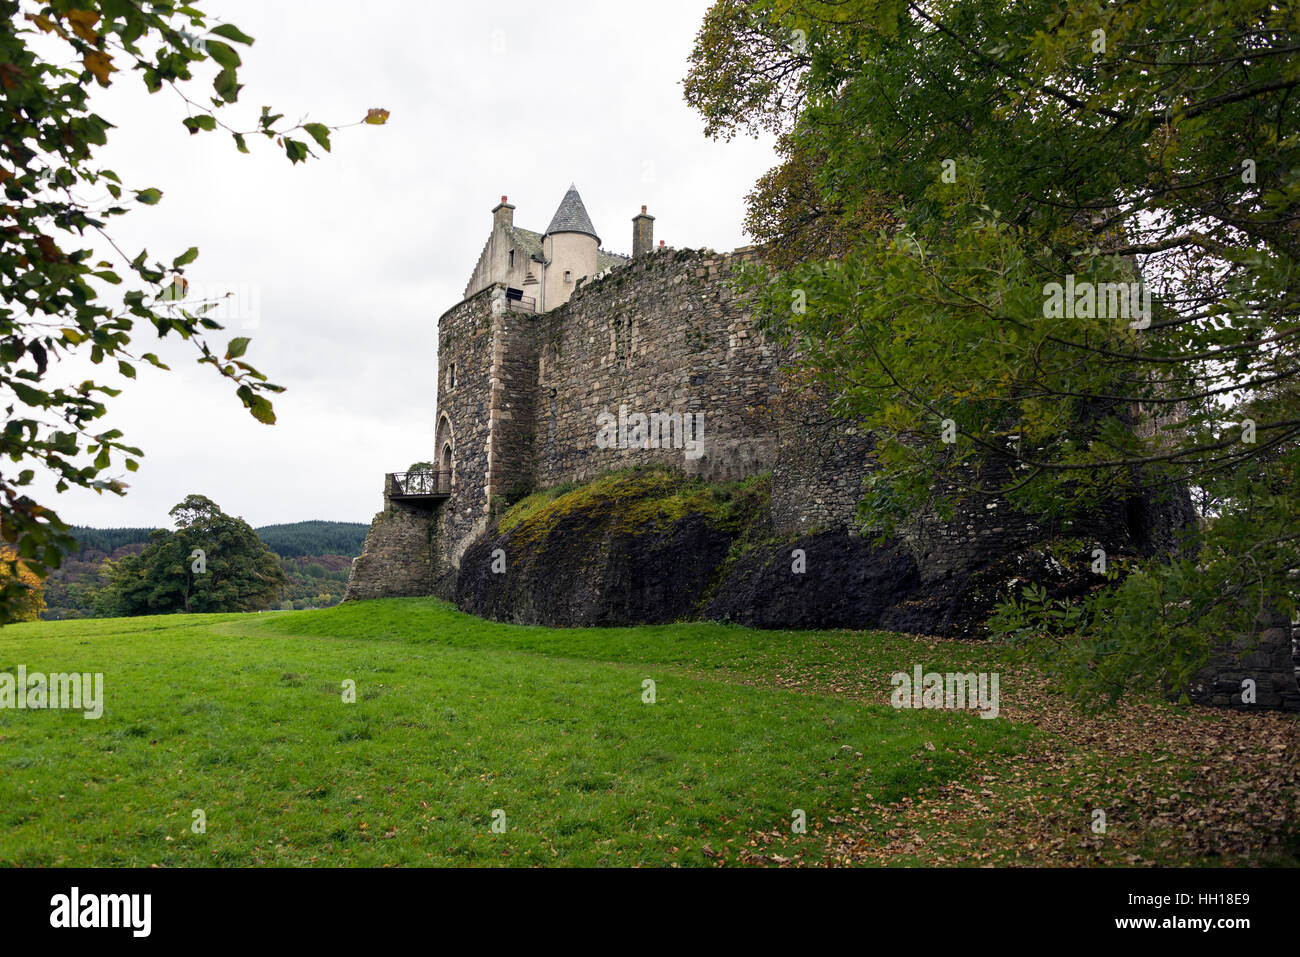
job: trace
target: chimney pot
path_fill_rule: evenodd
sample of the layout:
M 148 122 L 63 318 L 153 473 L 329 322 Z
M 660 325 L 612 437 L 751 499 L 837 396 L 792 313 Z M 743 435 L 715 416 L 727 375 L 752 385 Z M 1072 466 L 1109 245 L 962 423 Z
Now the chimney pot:
M 633 217 L 633 258 L 643 256 L 651 252 L 653 248 L 653 227 L 654 217 L 647 214 L 647 207 L 643 204 L 640 214 Z
M 493 223 L 494 229 L 498 227 L 513 227 L 513 213 L 514 207 L 508 204 L 506 195 L 502 195 L 500 203 L 492 209 L 493 217 Z

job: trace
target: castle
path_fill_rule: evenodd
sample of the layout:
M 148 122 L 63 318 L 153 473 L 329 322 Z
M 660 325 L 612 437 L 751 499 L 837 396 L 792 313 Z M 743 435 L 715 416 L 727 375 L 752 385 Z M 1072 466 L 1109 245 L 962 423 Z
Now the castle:
M 519 228 L 505 195 L 492 210 L 492 227 L 460 301 L 438 319 L 437 419 L 432 470 L 386 476 L 384 505 L 349 581 L 347 598 L 452 593 L 460 556 L 512 499 L 534 488 L 584 480 L 611 469 L 635 465 L 668 465 L 708 479 L 738 478 L 774 467 L 778 443 L 764 415 L 776 390 L 776 351 L 756 332 L 728 282 L 735 264 L 755 257 L 750 247 L 728 254 L 654 247 L 653 218 L 644 208 L 632 218 L 632 256 L 605 251 L 576 187 L 569 187 L 544 233 Z M 665 432 L 657 448 L 646 448 L 637 429 L 650 429 L 652 418 Z M 699 422 L 704 438 L 686 443 L 681 416 L 689 428 Z M 809 500 L 803 519 L 816 522 L 823 508 Z M 613 442 L 598 442 L 602 424 Z M 628 417 L 635 442 L 625 442 Z M 611 426 L 623 412 L 623 429 Z
M 385 476 L 383 505 L 352 568 L 344 599 L 437 595 L 487 617 L 565 625 L 722 618 L 767 627 L 874 627 L 927 634 L 974 635 L 973 625 L 1019 582 L 1056 578 L 1064 594 L 1093 587 L 1081 574 L 1060 580 L 1061 564 L 1042 547 L 1063 538 L 1100 544 L 1110 554 L 1158 551 L 1185 514 L 1147 500 L 1116 501 L 1087 517 L 1047 527 L 998 499 L 979 502 L 952 515 L 921 514 L 883 546 L 857 534 L 857 508 L 871 463 L 872 441 L 791 384 L 786 356 L 755 328 L 748 305 L 732 282 L 738 266 L 762 258 L 755 246 L 724 253 L 654 246 L 653 219 L 644 208 L 632 218 L 632 256 L 606 251 L 575 187 L 569 188 L 543 234 L 516 227 L 505 195 L 492 210 L 492 227 L 460 301 L 437 320 L 438 373 L 433 461 Z M 582 551 L 563 541 L 534 543 L 510 576 L 486 573 L 493 556 L 519 548 L 495 526 L 508 505 L 535 490 L 577 483 L 634 466 L 658 466 L 714 483 L 770 474 L 760 541 L 735 560 L 735 534 L 688 524 L 663 534 L 590 536 L 593 516 L 583 517 Z M 1288 629 L 1245 671 L 1270 684 L 1291 667 Z M 1300 707 L 1294 679 L 1283 676 L 1284 687 L 1267 706 Z M 814 574 L 791 574 L 790 554 L 796 548 Z M 1228 698 L 1209 681 L 1203 698 Z
M 418 471 L 390 473 L 385 480 L 384 505 L 354 566 L 346 594 L 348 599 L 436 594 L 454 600 L 461 557 L 511 502 L 532 490 L 585 480 L 628 466 L 661 465 L 713 482 L 771 472 L 771 530 L 778 536 L 852 532 L 871 442 L 843 423 L 827 422 L 825 414 L 793 415 L 778 349 L 754 327 L 748 307 L 731 282 L 737 266 L 761 256 L 754 246 L 725 253 L 654 246 L 654 218 L 644 210 L 632 217 L 632 256 L 606 252 L 576 188 L 569 188 L 543 234 L 517 227 L 505 195 L 492 210 L 492 226 L 463 295 L 438 321 L 437 419 L 433 461 Z M 924 581 L 943 579 L 1044 536 L 1046 531 L 994 503 L 958 520 L 921 523 L 907 541 Z M 1128 536 L 1127 528 L 1102 528 L 1108 541 Z

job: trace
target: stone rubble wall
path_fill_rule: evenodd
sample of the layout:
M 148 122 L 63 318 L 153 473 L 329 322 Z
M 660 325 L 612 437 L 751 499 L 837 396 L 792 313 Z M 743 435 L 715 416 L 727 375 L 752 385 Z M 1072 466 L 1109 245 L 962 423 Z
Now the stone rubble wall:
M 1292 711 L 1300 711 L 1300 686 L 1297 682 L 1297 660 L 1292 623 L 1288 615 L 1276 613 L 1262 616 L 1258 635 L 1238 637 L 1224 647 L 1192 682 L 1188 697 L 1197 703 L 1240 710 L 1266 709 Z M 1243 702 L 1243 693 L 1247 679 L 1254 681 L 1255 703 Z
M 776 351 L 752 325 L 749 314 L 730 284 L 736 264 L 754 259 L 754 250 L 743 249 L 731 254 L 686 250 L 658 250 L 600 278 L 584 281 L 566 305 L 536 318 L 538 357 L 536 433 L 533 452 L 538 487 L 589 479 L 615 468 L 665 464 L 712 481 L 727 481 L 770 469 L 776 458 L 776 441 L 767 412 L 776 390 Z M 618 417 L 622 405 L 631 413 L 702 413 L 702 455 L 688 458 L 686 448 L 601 448 L 596 444 L 600 413 Z
M 388 499 L 390 483 L 385 481 L 385 507 L 373 520 L 361 554 L 353 560 L 343 600 L 352 600 L 391 597 L 413 597 L 431 594 L 435 584 L 439 562 L 434 550 L 433 515 L 429 508 L 400 501 L 394 502 Z

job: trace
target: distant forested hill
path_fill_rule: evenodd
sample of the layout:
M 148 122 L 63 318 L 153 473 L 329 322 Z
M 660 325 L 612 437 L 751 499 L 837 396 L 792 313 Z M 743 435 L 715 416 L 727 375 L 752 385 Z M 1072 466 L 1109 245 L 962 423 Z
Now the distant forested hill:
M 359 523 L 319 521 L 306 521 L 295 523 L 264 526 L 254 530 L 265 544 L 282 557 L 333 555 L 355 556 L 360 554 L 368 528 L 367 524 Z
M 282 557 L 296 557 L 326 555 L 345 555 L 350 557 L 360 554 L 368 526 L 362 523 L 319 521 L 305 521 L 294 523 L 263 526 L 255 530 L 260 539 L 273 551 Z M 110 555 L 117 549 L 126 545 L 148 542 L 152 528 L 98 528 L 74 526 L 71 532 L 81 546 L 81 551 L 96 550 Z
M 96 550 L 110 555 L 119 548 L 130 544 L 147 543 L 153 528 L 96 528 L 80 526 L 72 526 L 71 533 L 81 546 L 81 551 Z
M 279 607 L 297 609 L 327 607 L 341 600 L 353 556 L 360 555 L 368 526 L 362 523 L 319 521 L 306 521 L 255 528 L 256 535 L 279 557 L 288 579 Z M 146 547 L 153 528 L 98 528 L 74 526 L 71 532 L 82 547 L 79 552 L 66 558 L 62 568 L 53 571 L 45 583 L 46 619 L 81 618 L 105 614 L 100 598 L 108 583 L 104 563 L 106 559 L 119 560 Z

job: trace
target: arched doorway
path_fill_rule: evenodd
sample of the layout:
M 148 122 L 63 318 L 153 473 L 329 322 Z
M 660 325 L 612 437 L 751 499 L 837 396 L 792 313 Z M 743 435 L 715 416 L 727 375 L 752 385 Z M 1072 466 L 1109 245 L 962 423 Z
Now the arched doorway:
M 436 468 L 438 473 L 437 478 L 437 486 L 439 492 L 451 493 L 454 483 L 455 458 L 454 453 L 454 442 L 450 420 L 444 415 L 439 418 L 435 439 L 435 448 L 437 452 Z

